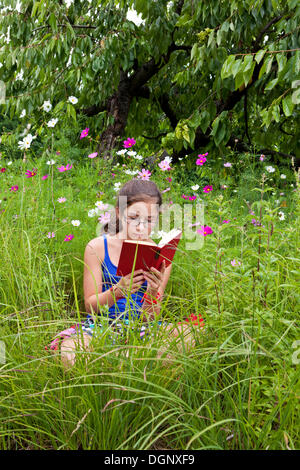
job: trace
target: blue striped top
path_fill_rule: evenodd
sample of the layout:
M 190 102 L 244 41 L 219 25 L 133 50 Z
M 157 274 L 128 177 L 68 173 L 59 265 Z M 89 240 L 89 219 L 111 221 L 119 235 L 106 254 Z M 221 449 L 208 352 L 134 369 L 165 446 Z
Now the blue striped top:
M 121 319 L 129 319 L 129 315 L 132 318 L 140 317 L 142 303 L 142 299 L 143 295 L 147 288 L 147 281 L 145 280 L 143 284 L 140 286 L 139 290 L 132 294 L 126 298 L 117 299 L 116 303 L 111 306 L 108 311 L 109 313 L 109 318 L 114 319 L 124 312 L 126 311 L 125 315 L 121 315 Z M 105 251 L 105 255 L 104 260 L 102 263 L 102 292 L 108 290 L 112 285 L 117 283 L 122 277 L 116 275 L 117 270 L 117 266 L 112 263 L 109 256 L 108 251 L 107 237 L 105 233 L 103 233 Z

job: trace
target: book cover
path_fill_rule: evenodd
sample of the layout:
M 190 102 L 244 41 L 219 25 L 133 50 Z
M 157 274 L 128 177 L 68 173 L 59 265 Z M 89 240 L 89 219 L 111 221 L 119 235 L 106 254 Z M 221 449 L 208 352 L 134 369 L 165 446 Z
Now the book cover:
M 171 264 L 173 259 L 182 234 L 180 230 L 174 229 L 164 236 L 158 245 L 148 242 L 132 240 L 124 240 L 122 246 L 120 257 L 116 274 L 118 276 L 125 276 L 133 271 L 141 269 L 148 271 L 152 266 L 159 270 L 164 259 L 166 262 L 166 267 Z

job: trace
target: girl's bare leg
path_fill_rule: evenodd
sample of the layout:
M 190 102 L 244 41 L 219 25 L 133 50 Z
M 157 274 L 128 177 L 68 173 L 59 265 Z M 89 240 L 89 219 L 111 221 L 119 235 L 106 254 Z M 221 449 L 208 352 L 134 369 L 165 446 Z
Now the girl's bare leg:
M 165 330 L 164 329 L 167 338 L 164 342 L 164 344 L 158 352 L 157 357 L 160 358 L 167 351 L 169 352 L 164 360 L 163 365 L 167 365 L 171 361 L 173 360 L 176 354 L 176 351 L 182 353 L 184 349 L 187 353 L 195 347 L 195 339 L 191 327 L 187 325 L 168 325 Z M 171 347 L 175 352 L 170 352 Z
M 90 350 L 89 345 L 92 338 L 91 336 L 85 333 L 82 333 L 75 336 L 76 337 L 71 337 L 64 340 L 61 345 L 61 357 L 63 365 L 67 368 L 72 367 L 75 363 L 75 355 L 76 351 L 83 351 Z M 83 341 L 81 340 L 83 336 Z

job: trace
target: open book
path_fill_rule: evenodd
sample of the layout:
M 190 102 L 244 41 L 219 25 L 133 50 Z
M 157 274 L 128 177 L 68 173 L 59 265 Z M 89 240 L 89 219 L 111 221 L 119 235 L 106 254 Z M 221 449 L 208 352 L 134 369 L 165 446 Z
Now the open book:
M 118 276 L 125 276 L 133 271 L 141 269 L 148 271 L 152 266 L 159 270 L 164 259 L 166 263 L 166 268 L 172 261 L 174 256 L 180 239 L 182 234 L 181 230 L 175 229 L 175 228 L 163 237 L 158 245 L 140 240 L 124 240 L 122 246 L 120 257 L 116 274 Z

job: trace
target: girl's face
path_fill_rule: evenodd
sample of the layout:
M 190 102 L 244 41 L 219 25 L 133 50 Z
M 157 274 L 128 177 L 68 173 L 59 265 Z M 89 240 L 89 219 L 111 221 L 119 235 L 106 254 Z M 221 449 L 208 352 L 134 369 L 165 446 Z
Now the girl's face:
M 120 238 L 130 239 L 137 240 L 147 240 L 155 225 L 158 219 L 159 211 L 158 204 L 153 203 L 149 202 L 136 202 L 131 205 L 125 209 L 124 213 L 120 218 L 122 222 L 122 227 L 124 228 L 120 232 Z M 116 207 L 117 214 L 119 215 L 119 211 Z

